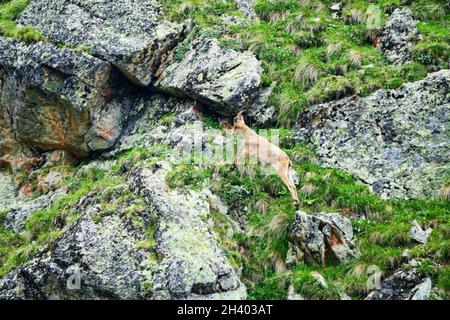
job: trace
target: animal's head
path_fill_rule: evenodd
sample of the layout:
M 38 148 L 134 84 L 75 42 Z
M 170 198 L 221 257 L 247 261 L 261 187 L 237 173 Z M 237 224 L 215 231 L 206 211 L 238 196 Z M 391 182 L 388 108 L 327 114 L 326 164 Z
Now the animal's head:
M 230 134 L 233 134 L 234 132 L 234 127 L 226 120 L 223 119 L 219 121 L 220 126 L 227 132 Z
M 243 114 L 246 111 L 242 111 L 237 114 L 237 115 L 234 119 L 234 127 L 238 129 L 243 129 L 247 127 L 244 119 Z

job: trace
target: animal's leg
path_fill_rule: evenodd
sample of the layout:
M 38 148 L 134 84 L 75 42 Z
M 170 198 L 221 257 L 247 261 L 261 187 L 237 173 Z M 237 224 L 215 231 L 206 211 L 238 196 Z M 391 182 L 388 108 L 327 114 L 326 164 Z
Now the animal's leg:
M 279 171 L 279 175 L 282 181 L 286 186 L 290 192 L 292 199 L 294 203 L 297 208 L 299 206 L 299 202 L 296 188 L 292 181 L 290 179 L 288 175 L 289 164 L 287 162 L 284 162 L 280 163 Z
M 289 159 L 288 167 L 288 171 L 287 169 L 286 173 L 291 186 L 291 192 L 295 206 L 297 207 L 297 210 L 300 206 L 300 202 L 298 198 L 297 188 L 294 182 L 291 178 L 290 174 L 290 170 L 294 170 L 293 167 L 292 163 Z
M 322 268 L 325 269 L 327 268 L 327 251 L 328 251 L 327 247 L 325 247 L 322 253 Z
M 237 167 L 238 163 L 239 164 L 241 160 L 242 159 L 246 160 L 245 159 L 248 155 L 246 148 L 241 148 L 243 149 L 239 150 L 238 151 L 235 158 L 233 163 L 233 167 Z

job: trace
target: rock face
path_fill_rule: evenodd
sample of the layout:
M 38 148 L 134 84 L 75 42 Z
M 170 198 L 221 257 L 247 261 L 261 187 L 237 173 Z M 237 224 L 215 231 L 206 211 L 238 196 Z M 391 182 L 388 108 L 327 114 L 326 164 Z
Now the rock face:
M 217 113 L 227 116 L 233 116 L 242 110 L 248 110 L 250 115 L 259 123 L 264 123 L 271 119 L 275 110 L 266 108 L 267 99 L 270 94 L 270 88 L 261 88 L 261 76 L 262 72 L 261 63 L 252 53 L 248 52 L 241 53 L 231 49 L 222 49 L 216 39 L 201 37 L 193 42 L 190 48 L 182 58 L 173 58 L 164 65 L 160 76 L 155 84 L 156 88 L 168 94 L 181 97 L 187 97 L 197 100 L 213 109 Z
M 16 197 L 16 191 L 14 185 L 12 176 L 5 172 L 1 170 L 0 171 L 0 212 L 5 211 L 15 206 L 16 202 L 15 195 Z
M 407 9 L 396 9 L 391 15 L 384 28 L 380 38 L 381 50 L 389 62 L 396 64 L 403 64 L 409 61 L 411 57 L 411 49 L 416 42 L 420 40 L 419 32 L 416 26 L 418 22 L 413 19 L 411 10 Z
M 292 267 L 299 263 L 305 262 L 326 264 L 327 259 L 333 259 L 339 262 L 344 262 L 356 257 L 358 253 L 355 241 L 353 238 L 353 230 L 350 220 L 338 214 L 330 214 L 320 213 L 313 216 L 301 211 L 296 212 L 294 223 L 291 228 L 290 245 L 287 261 L 288 266 Z
M 81 0 L 77 1 L 65 0 L 33 0 L 19 18 L 19 23 L 33 26 L 53 42 L 62 43 L 73 46 L 81 46 L 89 48 L 93 55 L 109 62 L 122 71 L 124 75 L 137 84 L 144 86 L 149 85 L 154 78 L 154 74 L 159 66 L 162 57 L 176 45 L 183 32 L 183 26 L 164 21 L 159 21 L 160 3 L 156 0 L 139 0 L 113 1 Z
M 155 94 L 150 96 L 145 96 L 135 101 L 134 113 L 130 115 L 136 121 L 130 121 L 123 134 L 118 142 L 116 147 L 112 150 L 114 154 L 118 152 L 130 149 L 136 146 L 148 146 L 156 143 L 169 145 L 173 147 L 177 145 L 181 140 L 189 138 L 191 135 L 186 134 L 187 128 L 183 125 L 188 123 L 193 125 L 196 121 L 200 123 L 198 116 L 193 110 L 195 103 L 191 100 L 165 96 L 159 94 Z M 168 115 L 173 114 L 173 119 L 163 127 L 158 123 L 160 119 Z
M 233 269 L 229 264 L 223 251 L 218 245 L 207 224 L 201 219 L 207 217 L 209 210 L 209 204 L 201 194 L 191 191 L 187 194 L 176 190 L 168 192 L 165 183 L 165 176 L 168 171 L 168 163 L 162 162 L 156 164 L 153 169 L 143 168 L 138 168 L 130 174 L 131 186 L 143 196 L 148 204 L 157 214 L 158 224 L 156 233 L 157 243 L 156 249 L 159 259 L 156 269 L 153 273 L 153 299 L 246 299 L 246 289 Z
M 18 207 L 12 210 L 5 216 L 4 223 L 5 228 L 16 232 L 20 232 L 24 231 L 24 227 L 27 219 L 30 216 L 36 211 L 40 209 L 45 209 L 50 207 L 61 197 L 67 193 L 63 190 L 58 190 L 58 191 L 45 195 L 30 201 L 22 204 Z
M 68 152 L 79 159 L 111 149 L 123 133 L 130 117 L 136 120 L 143 109 L 151 104 L 145 101 L 150 95 L 148 87 L 179 97 L 196 100 L 209 112 L 232 116 L 242 110 L 248 110 L 248 114 L 260 124 L 273 120 L 274 108 L 266 108 L 267 98 L 271 92 L 271 88 L 261 88 L 261 65 L 252 53 L 221 49 L 217 40 L 203 38 L 197 39 L 182 60 L 170 59 L 174 48 L 184 39 L 185 26 L 161 20 L 161 3 L 157 0 L 130 0 L 117 2 L 90 0 L 33 0 L 15 21 L 20 25 L 34 27 L 46 37 L 49 42 L 29 44 L 16 40 L 0 37 L 0 165 L 15 170 L 36 166 L 43 161 L 39 153 L 58 150 Z
M 184 30 L 183 26 L 159 20 L 160 4 L 155 0 L 124 1 L 117 3 L 89 0 L 78 1 L 56 0 L 49 1 L 33 0 L 18 19 L 19 24 L 33 26 L 49 39 L 49 43 L 26 44 L 19 41 L 0 37 L 0 166 L 7 166 L 14 170 L 35 166 L 40 163 L 39 153 L 58 150 L 67 151 L 79 159 L 110 149 L 116 144 L 131 117 L 136 120 L 145 107 L 149 106 L 149 90 L 138 87 L 145 86 L 176 96 L 199 101 L 198 105 L 208 112 L 231 116 L 242 110 L 247 110 L 249 115 L 260 124 L 273 120 L 274 108 L 265 108 L 271 89 L 261 87 L 261 63 L 249 52 L 242 53 L 220 48 L 218 40 L 201 38 L 196 40 L 184 58 L 178 61 L 171 59 L 162 65 L 183 37 Z M 137 86 L 131 84 L 123 76 L 133 81 Z
M 352 174 L 370 186 L 374 192 L 384 197 L 403 198 L 436 196 L 443 182 L 444 172 L 450 168 L 450 147 L 447 142 L 450 138 L 450 70 L 444 70 L 428 75 L 424 80 L 406 84 L 396 90 L 380 90 L 367 97 L 361 98 L 353 97 L 334 102 L 314 106 L 300 113 L 295 130 L 295 140 L 302 143 L 308 142 L 317 148 L 317 153 L 325 165 L 342 169 Z
M 101 212 L 100 206 L 95 205 L 95 195 L 91 195 L 82 199 L 78 204 L 78 213 L 86 212 L 76 223 L 72 225 L 56 243 L 51 251 L 39 255 L 18 269 L 0 279 L 0 299 L 138 299 L 142 299 L 143 295 L 141 285 L 147 279 L 149 252 L 143 249 L 138 249 L 137 243 L 145 239 L 145 229 L 135 226 L 130 220 L 119 214 L 102 217 L 100 222 L 98 216 Z
M 430 278 L 423 278 L 415 268 L 411 270 L 397 270 L 392 276 L 388 278 L 382 283 L 381 288 L 377 289 L 369 294 L 365 300 L 428 300 L 430 296 L 432 284 Z
M 12 167 L 20 167 L 27 149 L 44 151 L 65 150 L 80 158 L 84 157 L 91 151 L 105 150 L 112 146 L 119 137 L 129 104 L 124 98 L 118 98 L 113 92 L 120 89 L 115 87 L 110 64 L 91 56 L 68 49 L 61 49 L 54 45 L 45 43 L 27 44 L 18 41 L 0 37 L 0 122 L 2 130 L 0 141 L 0 161 Z
M 151 299 L 246 299 L 246 289 L 229 263 L 223 250 L 218 243 L 205 220 L 210 212 L 210 202 L 214 197 L 209 190 L 195 191 L 171 190 L 166 186 L 165 177 L 170 169 L 169 163 L 160 161 L 149 167 L 139 165 L 133 168 L 127 168 L 128 181 L 135 192 L 141 194 L 152 212 L 156 214 L 156 254 L 158 259 L 152 272 Z M 143 113 L 126 131 L 119 143 L 119 150 L 125 150 L 137 145 L 147 146 L 156 144 L 170 146 L 172 150 L 166 161 L 177 161 L 177 151 L 194 144 L 207 147 L 205 139 L 211 139 L 208 132 L 198 132 L 203 129 L 197 113 L 193 111 L 193 101 L 153 94 L 152 98 L 141 100 Z M 157 122 L 168 112 L 173 112 L 173 117 L 166 123 L 162 124 Z
M 257 16 L 254 10 L 254 0 L 234 0 L 238 8 L 242 13 L 245 16 L 252 19 L 256 19 L 258 17 Z

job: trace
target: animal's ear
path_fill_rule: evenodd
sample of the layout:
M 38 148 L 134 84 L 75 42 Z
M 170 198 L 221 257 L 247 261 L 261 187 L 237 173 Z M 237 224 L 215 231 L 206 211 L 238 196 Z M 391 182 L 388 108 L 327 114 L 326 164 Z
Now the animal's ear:
M 232 127 L 232 126 L 227 120 L 223 119 L 222 118 L 219 122 L 220 126 L 225 129 L 231 129 Z

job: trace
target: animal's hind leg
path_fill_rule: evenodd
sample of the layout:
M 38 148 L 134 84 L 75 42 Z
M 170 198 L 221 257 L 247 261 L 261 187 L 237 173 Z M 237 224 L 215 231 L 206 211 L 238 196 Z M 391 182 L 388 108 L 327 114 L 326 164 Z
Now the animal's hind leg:
M 292 181 L 290 179 L 288 175 L 289 164 L 287 163 L 281 163 L 280 166 L 279 171 L 279 175 L 282 181 L 286 186 L 290 192 L 292 199 L 294 203 L 297 207 L 299 206 L 299 202 L 296 188 Z
M 246 149 L 243 149 L 238 151 L 233 162 L 233 167 L 237 167 L 238 164 L 242 164 L 241 163 L 242 160 L 244 164 L 247 156 L 248 157 L 249 155 Z

